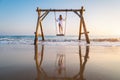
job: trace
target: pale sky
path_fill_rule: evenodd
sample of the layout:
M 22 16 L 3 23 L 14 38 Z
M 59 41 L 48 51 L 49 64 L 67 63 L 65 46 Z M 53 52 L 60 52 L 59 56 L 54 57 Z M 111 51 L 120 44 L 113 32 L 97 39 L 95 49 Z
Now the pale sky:
M 82 5 L 85 9 L 84 16 L 85 20 L 87 29 L 90 33 L 90 35 L 120 35 L 120 0 L 0 0 L 0 35 L 33 35 L 35 31 L 36 27 L 37 19 L 37 15 L 36 8 L 39 7 L 42 9 L 80 9 Z M 73 13 L 68 13 L 67 19 L 66 34 L 69 35 L 78 35 L 79 27 L 79 19 L 77 15 Z M 54 35 L 56 34 L 54 17 L 54 13 L 49 13 L 42 23 L 43 23 L 43 28 L 45 35 Z M 65 13 L 64 12 L 62 13 L 56 12 L 58 18 L 59 13 L 60 14 L 62 14 L 64 18 L 65 17 Z

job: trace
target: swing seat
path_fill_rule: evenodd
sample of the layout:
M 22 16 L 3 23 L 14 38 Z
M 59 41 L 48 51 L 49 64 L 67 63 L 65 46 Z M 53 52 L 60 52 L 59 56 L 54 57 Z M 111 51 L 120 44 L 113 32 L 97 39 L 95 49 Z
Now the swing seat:
M 64 36 L 64 34 L 56 34 L 56 36 Z

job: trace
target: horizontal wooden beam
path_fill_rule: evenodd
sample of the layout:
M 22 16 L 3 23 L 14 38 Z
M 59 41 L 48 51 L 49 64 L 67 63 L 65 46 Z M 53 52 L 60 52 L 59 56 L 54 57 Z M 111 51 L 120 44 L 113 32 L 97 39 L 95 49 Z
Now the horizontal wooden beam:
M 44 11 L 57 12 L 63 12 L 67 11 L 68 12 L 77 11 L 81 11 L 81 9 L 39 9 L 38 6 L 36 11 Z M 85 11 L 84 9 L 83 11 Z
M 80 34 L 86 34 L 90 32 L 88 32 L 83 32 Z

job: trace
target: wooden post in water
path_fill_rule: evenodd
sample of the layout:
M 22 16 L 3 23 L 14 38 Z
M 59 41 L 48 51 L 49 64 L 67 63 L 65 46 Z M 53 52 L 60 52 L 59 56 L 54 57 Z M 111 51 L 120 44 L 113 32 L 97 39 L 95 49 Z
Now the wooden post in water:
M 35 35 L 34 45 L 36 45 L 38 42 L 38 31 L 39 27 L 40 23 L 39 25 L 40 16 L 40 12 L 38 12 L 38 16 L 36 28 L 36 32 L 34 33 Z M 37 9 L 36 12 L 38 9 L 37 7 Z
M 40 18 L 40 27 L 42 39 L 43 42 L 44 40 L 44 35 L 42 25 L 42 20 Z M 40 12 L 40 17 L 41 15 L 41 10 Z M 38 12 L 39 12 L 39 11 L 38 10 Z
M 79 40 L 81 40 L 82 27 L 83 21 L 82 19 L 83 13 L 85 10 L 83 8 L 83 6 L 82 6 L 79 12 L 80 12 L 80 22 L 79 35 Z
M 40 28 L 42 39 L 43 40 L 44 40 L 44 36 L 42 26 L 41 17 L 40 19 L 41 15 L 41 10 L 40 12 L 38 7 L 36 11 L 38 12 L 38 16 L 36 29 L 35 36 L 34 44 L 35 46 L 38 42 L 38 36 L 39 36 L 38 32 L 39 30 L 38 29 Z
M 89 45 L 90 41 L 88 35 L 88 34 L 85 23 L 84 18 L 83 19 L 83 27 L 85 34 L 86 41 Z
M 83 26 L 84 33 L 85 35 L 86 41 L 89 45 L 90 41 L 88 35 L 88 34 L 85 23 L 83 15 L 84 10 L 85 11 L 83 7 L 82 5 L 80 12 L 80 17 L 81 15 L 80 19 L 81 17 L 80 22 L 79 37 L 79 40 L 81 40 L 82 28 L 82 24 Z
M 80 23 L 79 34 L 79 40 L 81 40 L 81 36 L 82 30 L 82 20 L 80 16 Z M 81 14 L 81 11 L 80 12 Z

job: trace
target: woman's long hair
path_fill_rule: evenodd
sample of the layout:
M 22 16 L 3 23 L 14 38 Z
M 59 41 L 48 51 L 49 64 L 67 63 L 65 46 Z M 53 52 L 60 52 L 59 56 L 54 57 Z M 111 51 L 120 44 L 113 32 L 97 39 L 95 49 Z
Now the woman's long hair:
M 61 14 L 60 16 L 59 14 L 59 20 L 62 20 L 63 19 Z

